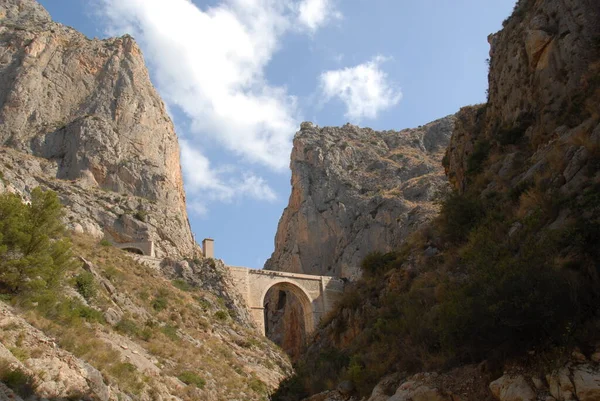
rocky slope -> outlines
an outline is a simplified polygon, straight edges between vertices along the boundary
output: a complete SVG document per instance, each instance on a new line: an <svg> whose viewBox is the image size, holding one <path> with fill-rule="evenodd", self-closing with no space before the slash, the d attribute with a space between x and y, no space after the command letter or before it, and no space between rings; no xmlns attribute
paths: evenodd
<svg viewBox="0 0 600 401"><path fill-rule="evenodd" d="M336 311L325 321L296 365L299 374L280 388L276 400L296 400L319 392L309 400L367 399L371 401L428 400L594 400L600 398L599 342L600 315L598 309L600 254L596 245L600 228L600 79L600 2L589 0L520 0L501 31L490 37L489 102L464 108L456 115L453 133L443 163L454 190L443 199L440 215L414 235L400 250L367 260L362 279L350 288Z"/></svg>
<svg viewBox="0 0 600 401"><path fill-rule="evenodd" d="M60 194L72 212L70 226L98 237L105 235L116 242L155 241L157 256L191 256L195 250L186 212L177 138L171 121L160 98L151 84L141 51L131 37L102 40L91 40L75 30L52 21L47 12L33 0L3 0L0 7L0 146L45 159L29 178L38 181L53 178L75 182L90 191L95 189L135 197L134 207L142 216L154 211L152 221L135 221L115 205L109 213L83 198L68 192ZM32 186L21 181L10 188L26 197ZM2 171L21 166L15 153L11 153L13 161L3 163ZM89 213L81 213L81 207L91 209Z"/></svg>
<svg viewBox="0 0 600 401"><path fill-rule="evenodd" d="M433 203L434 195L448 183L440 163L454 124L454 117L450 116L415 129L379 132L351 125L340 127L317 127L305 122L295 137L291 156L292 188L289 203L280 220L275 240L275 251L265 265L265 269L320 275L329 275L353 279L360 277L360 263L367 254L374 251L387 252L397 247L412 232L435 215L437 209ZM275 289L266 296L267 336L286 351L294 359L299 356L306 340L302 317L305 312L290 292L282 292Z"/></svg>
<svg viewBox="0 0 600 401"><path fill-rule="evenodd" d="M369 252L378 251L386 252L395 248L416 228L435 215L436 210L432 203L435 194L446 182L441 165L441 160L452 131L454 117L450 116L415 129L379 132L351 125L318 128L309 123L303 123L295 138L291 157L292 189L289 203L280 220L275 240L275 251L265 265L265 269L311 274L355 278L360 275L360 262Z"/></svg>
<svg viewBox="0 0 600 401"><path fill-rule="evenodd" d="M420 373L410 376L400 373L389 375L379 382L369 397L361 400L372 401L457 401L464 399L513 401L594 401L600 398L600 352L593 353L594 361L586 360L585 356L578 352L573 360L561 368L544 372L524 372L518 369L506 372L498 379L491 381L491 375L485 371L485 365L469 365L441 374L434 372ZM309 398L305 401L358 401L358 398L352 396L347 386L340 385L338 390L324 392Z"/></svg>
<svg viewBox="0 0 600 401"><path fill-rule="evenodd" d="M265 400L268 394L291 370L286 356L246 323L235 306L228 306L226 299L218 295L218 288L223 284L207 261L187 261L174 270L167 261L161 268L152 268L135 261L131 255L85 236L74 236L74 252L80 256L75 269L68 273L73 278L65 282L60 292L68 297L74 313L67 309L28 303L25 297L11 299L12 307L0 301L0 380L24 395L33 394L31 399L162 400ZM86 273L91 279L84 292L81 285L72 285ZM48 305L61 295L46 296ZM193 272L198 273L190 283L184 279ZM164 279L167 271L173 280Z"/></svg>
<svg viewBox="0 0 600 401"><path fill-rule="evenodd" d="M235 291L227 268L219 261L203 257L193 239L187 218L177 138L163 103L152 86L140 50L131 37L93 41L68 27L52 22L47 12L33 0L0 0L0 195L11 231L3 224L0 240L0 399L147 400L265 400L291 369L287 356L255 330L242 298ZM32 194L37 187L56 192L64 208L64 224L73 258L46 252L29 258L6 233L30 234L36 224L16 223L30 213ZM41 270L61 266L53 279L35 286L10 287L7 283L17 263L22 272L40 269L31 277L42 283ZM155 257L134 255L112 246L121 243L154 242ZM51 238L50 243L62 243L63 238ZM14 203L29 211L17 212Z"/></svg>

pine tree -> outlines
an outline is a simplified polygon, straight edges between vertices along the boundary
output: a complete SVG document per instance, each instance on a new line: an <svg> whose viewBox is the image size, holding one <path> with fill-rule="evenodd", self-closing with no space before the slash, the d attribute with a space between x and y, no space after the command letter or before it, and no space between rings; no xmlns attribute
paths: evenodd
<svg viewBox="0 0 600 401"><path fill-rule="evenodd" d="M32 193L31 204L23 203L17 195L11 194L0 195L0 286L3 291L12 293L31 292L38 292L56 287L60 282L65 272L71 265L72 259L70 242L65 236L65 231L61 219L63 214L61 205L56 193L35 188Z"/></svg>

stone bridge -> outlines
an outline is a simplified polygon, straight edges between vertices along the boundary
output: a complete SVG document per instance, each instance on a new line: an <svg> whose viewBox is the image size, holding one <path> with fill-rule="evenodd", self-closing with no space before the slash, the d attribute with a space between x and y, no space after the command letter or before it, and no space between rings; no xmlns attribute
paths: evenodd
<svg viewBox="0 0 600 401"><path fill-rule="evenodd" d="M318 276L274 271L258 270L241 267L229 266L230 271L236 287L245 300L250 310L255 323L264 335L265 331L264 301L268 290L274 287L291 292L301 303L304 314L305 327L308 333L312 332L324 314L330 311L343 292L344 286L344 281L338 278L326 276Z"/></svg>

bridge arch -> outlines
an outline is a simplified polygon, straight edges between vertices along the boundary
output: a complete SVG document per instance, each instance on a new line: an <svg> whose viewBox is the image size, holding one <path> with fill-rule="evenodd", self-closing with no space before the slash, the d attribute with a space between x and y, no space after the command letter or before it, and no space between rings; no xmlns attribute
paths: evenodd
<svg viewBox="0 0 600 401"><path fill-rule="evenodd" d="M243 297L257 327L265 334L264 305L265 296L270 289L278 285L282 286L296 297L302 304L304 311L305 330L309 333L313 331L323 315L331 310L343 292L344 286L343 280L327 276L318 276L285 272L249 269L242 267L228 266L236 288Z"/></svg>
<svg viewBox="0 0 600 401"><path fill-rule="evenodd" d="M278 279L280 280L275 280L269 285L265 287L261 296L259 305L264 306L265 298L270 289L276 288L284 291L288 291L295 296L300 303L302 308L304 324L305 330L309 333L313 331L315 327L314 309L312 303L311 295L297 283L287 279ZM266 325L263 322L263 327Z"/></svg>

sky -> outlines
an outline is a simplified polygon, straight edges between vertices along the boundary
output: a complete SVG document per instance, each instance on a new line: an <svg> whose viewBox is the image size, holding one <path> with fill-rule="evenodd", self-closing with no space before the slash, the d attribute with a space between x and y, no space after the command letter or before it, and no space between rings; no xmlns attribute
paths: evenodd
<svg viewBox="0 0 600 401"><path fill-rule="evenodd" d="M274 239L278 222L287 204L291 189L289 163L293 137L302 121L310 121L320 126L338 126L350 123L379 130L399 130L418 126L456 112L463 106L484 102L487 82L488 35L501 29L502 22L511 12L516 0L91 0L38 0L50 13L55 21L71 26L89 37L103 38L131 34L142 48L153 82L166 104L179 138L190 222L197 241L209 237L215 239L215 256L230 265L261 268L274 249Z"/></svg>

